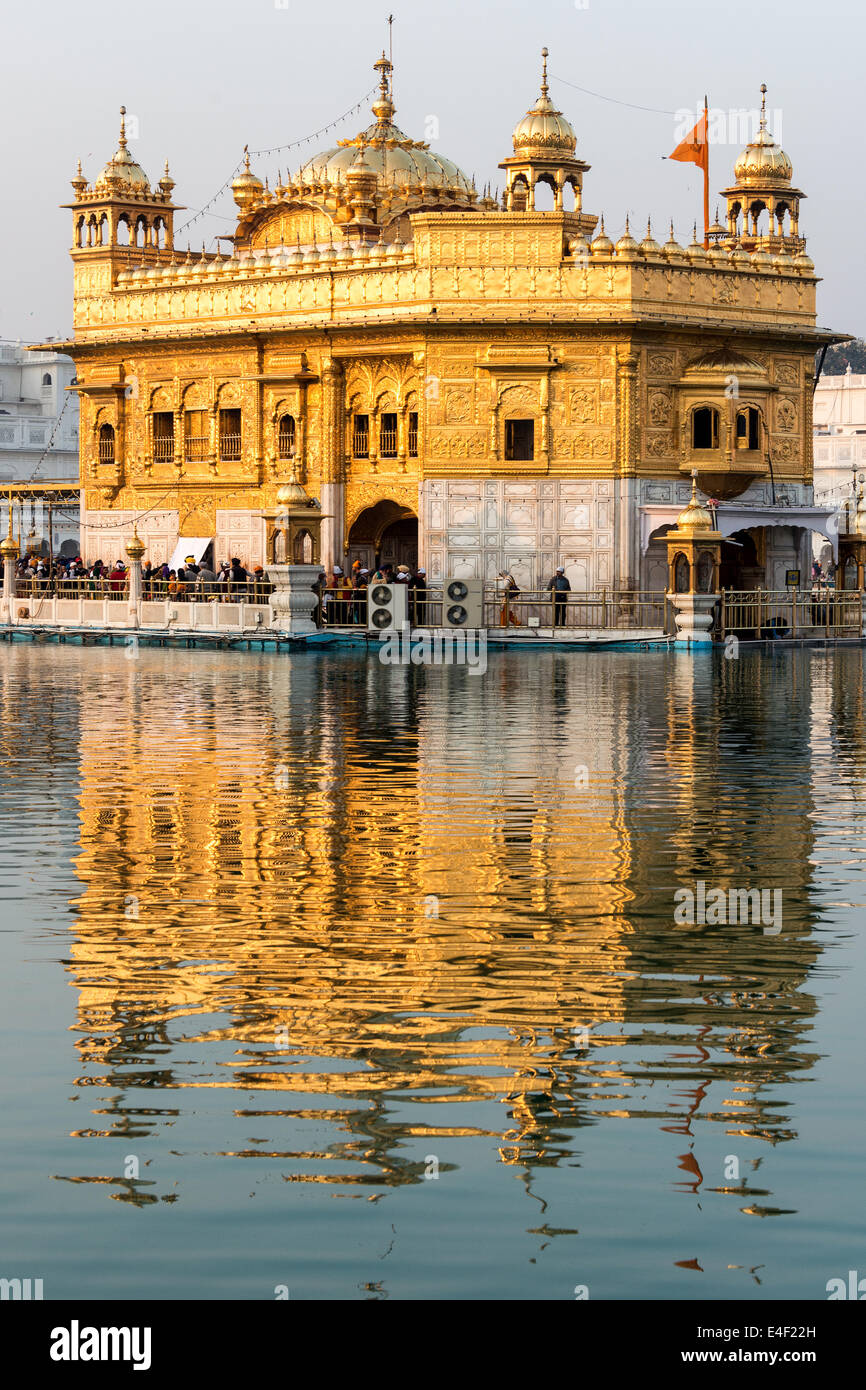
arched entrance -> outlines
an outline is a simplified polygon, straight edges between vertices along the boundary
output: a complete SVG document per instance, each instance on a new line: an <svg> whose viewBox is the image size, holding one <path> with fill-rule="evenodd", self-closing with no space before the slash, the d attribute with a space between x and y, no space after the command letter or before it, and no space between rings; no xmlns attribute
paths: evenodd
<svg viewBox="0 0 866 1390"><path fill-rule="evenodd" d="M418 560L418 518L409 508L390 499L385 499L362 511L351 526L346 547L349 567L358 559L363 566L373 570L381 563L405 564L414 570Z"/></svg>

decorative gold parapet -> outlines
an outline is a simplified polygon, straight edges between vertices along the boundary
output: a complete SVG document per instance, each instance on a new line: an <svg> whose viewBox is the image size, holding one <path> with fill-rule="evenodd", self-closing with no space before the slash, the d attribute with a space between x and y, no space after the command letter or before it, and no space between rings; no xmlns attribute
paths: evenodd
<svg viewBox="0 0 866 1390"><path fill-rule="evenodd" d="M707 317L731 325L814 326L816 276L809 258L785 253L755 256L741 249L682 247L669 241L662 249L623 238L615 249L599 235L588 252L572 213L509 213L469 209L460 212L418 213L409 217L413 240L288 248L284 246L231 256L195 257L123 269L107 284L101 263L79 262L76 275L75 326L80 341L133 337L146 328L150 337L176 336L193 322L198 333L256 327L399 321L466 321L512 315L520 303L554 323L622 315L626 320L667 319L705 324Z"/></svg>

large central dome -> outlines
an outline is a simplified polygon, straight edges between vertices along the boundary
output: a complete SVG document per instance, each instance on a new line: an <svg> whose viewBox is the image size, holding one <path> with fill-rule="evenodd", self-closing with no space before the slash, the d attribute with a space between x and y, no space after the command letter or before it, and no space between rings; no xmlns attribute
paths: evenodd
<svg viewBox="0 0 866 1390"><path fill-rule="evenodd" d="M390 92L391 63L383 55L374 67L381 72L379 95L372 109L376 121L352 139L339 141L337 145L312 157L298 171L297 180L313 179L333 183L342 183L362 149L364 163L376 176L382 190L422 185L433 191L438 189L474 199L475 191L472 182L455 163L431 151L428 144L411 139L393 123L395 109Z"/></svg>

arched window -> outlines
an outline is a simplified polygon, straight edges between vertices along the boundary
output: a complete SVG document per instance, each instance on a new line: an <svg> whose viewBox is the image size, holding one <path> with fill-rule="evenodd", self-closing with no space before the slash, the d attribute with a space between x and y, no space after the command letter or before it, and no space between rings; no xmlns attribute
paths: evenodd
<svg viewBox="0 0 866 1390"><path fill-rule="evenodd" d="M380 416L380 431L379 452L381 458L396 458L398 454L398 417L396 412L383 412Z"/></svg>
<svg viewBox="0 0 866 1390"><path fill-rule="evenodd" d="M115 432L113 426L109 424L102 424L99 429L98 454L100 463L115 463Z"/></svg>
<svg viewBox="0 0 866 1390"><path fill-rule="evenodd" d="M747 407L738 413L736 423L736 447L742 449L755 450L760 447L760 436L759 432L760 420L758 409L751 407Z"/></svg>
<svg viewBox="0 0 866 1390"><path fill-rule="evenodd" d="M719 412L713 408L707 407L701 407L693 411L692 420L692 449L717 449L719 442Z"/></svg>
<svg viewBox="0 0 866 1390"><path fill-rule="evenodd" d="M690 589L690 566L687 558L684 554L680 553L676 556L674 568L674 588L676 593L687 593Z"/></svg>
<svg viewBox="0 0 866 1390"><path fill-rule="evenodd" d="M50 387L52 384L52 377L50 373L44 373L42 379L42 387Z"/></svg>
<svg viewBox="0 0 866 1390"><path fill-rule="evenodd" d="M505 459L511 461L526 461L534 459L534 419L506 419L505 424Z"/></svg>
<svg viewBox="0 0 866 1390"><path fill-rule="evenodd" d="M130 228L128 218L124 215L118 220L117 229L117 244L121 246L129 246L131 243Z"/></svg>
<svg viewBox="0 0 866 1390"><path fill-rule="evenodd" d="M280 417L278 424L278 458L283 459L290 459L295 456L296 448L296 425L294 417L289 414L285 414Z"/></svg>
<svg viewBox="0 0 866 1390"><path fill-rule="evenodd" d="M294 538L293 551L294 564L313 564L313 541L310 532L305 529L298 532Z"/></svg>
<svg viewBox="0 0 866 1390"><path fill-rule="evenodd" d="M539 178L536 182L534 190L534 206L536 211L543 211L554 210L556 201L555 183L551 177L545 175Z"/></svg>
<svg viewBox="0 0 866 1390"><path fill-rule="evenodd" d="M697 567L697 591L701 593L712 593L715 566L712 554L707 551L702 551L699 557Z"/></svg>

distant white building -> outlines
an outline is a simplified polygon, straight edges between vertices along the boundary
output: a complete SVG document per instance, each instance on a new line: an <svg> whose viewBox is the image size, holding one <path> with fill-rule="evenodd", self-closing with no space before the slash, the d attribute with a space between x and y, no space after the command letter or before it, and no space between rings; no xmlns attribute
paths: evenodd
<svg viewBox="0 0 866 1390"><path fill-rule="evenodd" d="M50 351L31 352L22 344L0 344L0 494L5 504L0 510L0 531L6 535L10 486L13 505L13 535L21 538L21 548L49 553L48 531L50 514L53 553L67 555L77 553L79 530L78 484L79 480L78 441L79 415L77 392L66 389L75 379L75 364L69 357Z"/></svg>
<svg viewBox="0 0 866 1390"><path fill-rule="evenodd" d="M855 498L862 479L866 479L866 375L853 374L849 367L845 375L821 376L815 389L813 405L814 496L816 505L839 507Z"/></svg>

